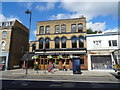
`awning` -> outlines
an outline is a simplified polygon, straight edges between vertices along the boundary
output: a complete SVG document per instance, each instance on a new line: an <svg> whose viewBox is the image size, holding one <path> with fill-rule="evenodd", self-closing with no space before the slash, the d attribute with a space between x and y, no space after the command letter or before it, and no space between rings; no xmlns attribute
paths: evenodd
<svg viewBox="0 0 120 90"><path fill-rule="evenodd" d="M33 54L30 53L28 54L24 54L22 58L20 59L24 61L30 60L28 61L33 61L32 57L36 54L31 53Z"/></svg>

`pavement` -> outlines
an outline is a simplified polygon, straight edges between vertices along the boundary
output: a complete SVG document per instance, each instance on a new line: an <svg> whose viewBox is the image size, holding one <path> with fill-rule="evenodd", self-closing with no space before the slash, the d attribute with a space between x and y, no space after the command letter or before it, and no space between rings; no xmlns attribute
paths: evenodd
<svg viewBox="0 0 120 90"><path fill-rule="evenodd" d="M73 71L71 70L64 71L62 70L55 69L50 72L49 72L46 70L40 70L36 71L33 69L28 69L28 73L27 74L30 75L73 75L88 76L98 76L103 77L101 76L105 77L117 75L117 73L113 70L94 70L90 71L86 70L81 70L82 74L73 74ZM14 69L14 70L0 71L1 75L8 75L9 74L14 75L18 75L18 74L22 75L26 74L26 73L26 69Z"/></svg>

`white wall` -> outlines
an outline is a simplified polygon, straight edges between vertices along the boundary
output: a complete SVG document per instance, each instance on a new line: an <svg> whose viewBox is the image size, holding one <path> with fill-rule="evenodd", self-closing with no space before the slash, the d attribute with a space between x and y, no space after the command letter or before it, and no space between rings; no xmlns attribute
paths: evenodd
<svg viewBox="0 0 120 90"><path fill-rule="evenodd" d="M87 41L87 50L103 50L104 49L105 50L106 49L106 50L110 50L110 49L117 49L120 48L120 39L119 39L120 38L120 34L118 39L118 35L91 34L91 35L87 35L86 41ZM117 40L117 45L119 45L119 46L114 46L113 48L112 46L109 46L109 43L108 42L109 40ZM101 40L101 47L96 47L96 48L94 47L93 41L95 41L95 40ZM118 41L119 40L119 41Z"/></svg>

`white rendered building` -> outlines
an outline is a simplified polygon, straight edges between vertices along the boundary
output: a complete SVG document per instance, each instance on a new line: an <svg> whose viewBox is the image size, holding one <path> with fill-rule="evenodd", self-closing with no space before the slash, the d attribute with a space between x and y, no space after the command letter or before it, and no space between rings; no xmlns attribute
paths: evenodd
<svg viewBox="0 0 120 90"><path fill-rule="evenodd" d="M88 34L86 37L87 45L88 65L88 70L107 70L112 69L114 63L115 64L117 63L115 62L119 60L115 60L114 55L114 53L113 52L120 49L120 43L119 36L120 38L120 33L116 32L110 32L108 33L92 34Z"/></svg>

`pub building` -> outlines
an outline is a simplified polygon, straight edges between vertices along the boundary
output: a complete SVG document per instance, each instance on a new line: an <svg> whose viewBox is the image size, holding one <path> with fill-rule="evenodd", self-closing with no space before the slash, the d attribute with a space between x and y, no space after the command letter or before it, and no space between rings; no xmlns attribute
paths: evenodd
<svg viewBox="0 0 120 90"><path fill-rule="evenodd" d="M88 67L87 63L86 46L86 18L83 16L80 17L82 18L64 19L58 20L40 21L37 22L36 39L35 41L30 41L29 54L29 68L33 68L33 64L36 59L40 65L38 66L40 70L47 69L49 64L54 63L54 65L57 67L55 68L60 70L63 69L63 65L65 61L66 65L66 69L69 70L73 69L73 58L76 57L77 57L78 62L80 62L80 68L83 69L87 70ZM27 59L27 56L25 54L23 57L23 65L24 69L26 66L26 61L25 56ZM36 54L37 58L35 59L31 57L35 56Z"/></svg>

